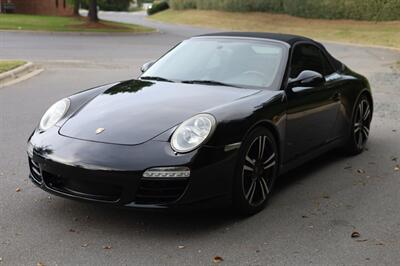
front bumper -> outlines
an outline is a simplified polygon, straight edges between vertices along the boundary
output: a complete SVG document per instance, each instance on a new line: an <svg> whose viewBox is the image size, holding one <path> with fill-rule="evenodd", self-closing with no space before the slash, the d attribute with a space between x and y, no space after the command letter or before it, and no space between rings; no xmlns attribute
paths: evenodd
<svg viewBox="0 0 400 266"><path fill-rule="evenodd" d="M168 142L152 140L142 144L133 146L109 144L79 140L59 135L56 127L45 132L35 132L28 141L31 146L29 153L30 179L38 186L44 190L57 195L69 198L126 207L149 208L166 208L203 205L217 206L226 205L231 203L232 185L237 154L237 150L225 152L223 147L203 147L198 150L185 154L175 154L171 148ZM190 168L191 173L189 178L146 178L142 177L145 170L154 167L167 167L170 166L185 166Z"/></svg>

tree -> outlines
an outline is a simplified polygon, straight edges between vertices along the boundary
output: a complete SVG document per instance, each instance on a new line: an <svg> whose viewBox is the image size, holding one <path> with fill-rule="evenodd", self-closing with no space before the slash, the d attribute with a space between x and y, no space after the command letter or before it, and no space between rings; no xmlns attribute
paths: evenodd
<svg viewBox="0 0 400 266"><path fill-rule="evenodd" d="M97 0L89 0L89 12L88 17L90 22L98 22L98 13L97 4Z"/></svg>
<svg viewBox="0 0 400 266"><path fill-rule="evenodd" d="M73 12L74 16L79 16L80 14L79 15L79 11L81 4L81 0L68 0L68 4L71 6L73 6Z"/></svg>
<svg viewBox="0 0 400 266"><path fill-rule="evenodd" d="M74 0L74 14L75 16L79 16L79 12L81 1L79 0Z"/></svg>

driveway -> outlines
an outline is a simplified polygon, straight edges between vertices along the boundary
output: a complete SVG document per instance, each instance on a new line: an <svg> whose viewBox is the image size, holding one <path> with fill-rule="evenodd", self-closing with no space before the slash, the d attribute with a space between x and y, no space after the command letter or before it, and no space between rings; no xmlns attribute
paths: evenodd
<svg viewBox="0 0 400 266"><path fill-rule="evenodd" d="M224 210L182 213L142 212L102 207L51 196L32 185L27 177L26 140L47 107L56 100L92 86L114 81L136 77L142 64L161 55L171 47L186 37L216 30L170 25L148 21L142 13L100 13L101 17L116 21L131 22L158 27L161 33L138 35L92 35L0 32L0 57L32 60L46 68L42 74L29 80L0 90L0 265L35 265L39 262L49 265L212 265L214 256L221 256L224 260L220 265L257 265L286 264L303 265L307 264L326 265L334 264L363 265L400 265L400 171L395 171L395 166L400 163L400 74L391 68L394 61L400 59L400 54L390 50L331 44L327 44L328 50L352 68L368 76L372 84L376 103L368 150L358 157L344 157L336 153L329 153L286 175L280 181L276 192L265 211L249 218L236 218ZM353 231L359 232L362 237L355 239L350 238Z"/></svg>

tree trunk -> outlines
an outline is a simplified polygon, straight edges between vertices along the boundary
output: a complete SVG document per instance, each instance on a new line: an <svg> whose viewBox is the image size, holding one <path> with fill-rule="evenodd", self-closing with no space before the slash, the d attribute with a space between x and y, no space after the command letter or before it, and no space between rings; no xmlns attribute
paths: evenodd
<svg viewBox="0 0 400 266"><path fill-rule="evenodd" d="M97 1L98 0L90 0L89 7L89 15L88 13L89 21L92 22L98 22Z"/></svg>
<svg viewBox="0 0 400 266"><path fill-rule="evenodd" d="M79 16L80 2L80 0L75 0L74 3L74 16Z"/></svg>

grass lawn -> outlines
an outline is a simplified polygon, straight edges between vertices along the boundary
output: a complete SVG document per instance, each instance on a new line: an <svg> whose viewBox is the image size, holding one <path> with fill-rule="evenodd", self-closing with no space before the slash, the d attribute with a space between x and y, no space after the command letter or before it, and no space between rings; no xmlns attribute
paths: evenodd
<svg viewBox="0 0 400 266"><path fill-rule="evenodd" d="M98 23L89 23L85 18L73 17L47 16L32 15L12 14L0 14L0 30L12 30L47 31L87 32L150 32L155 30L153 29L137 25L112 22L102 20Z"/></svg>
<svg viewBox="0 0 400 266"><path fill-rule="evenodd" d="M247 13L242 13L215 11L189 10L182 11L168 10L151 16L152 19L170 23L187 24L197 26L204 26L228 30L251 31L277 32L303 35L320 40L336 41L361 44L386 46L389 47L400 48L400 21L386 22L372 22L348 20L331 20L309 19L294 17L287 15L255 12Z"/></svg>
<svg viewBox="0 0 400 266"><path fill-rule="evenodd" d="M0 73L3 73L18 67L25 64L27 62L23 61L13 61L9 60L5 61L0 60Z"/></svg>

